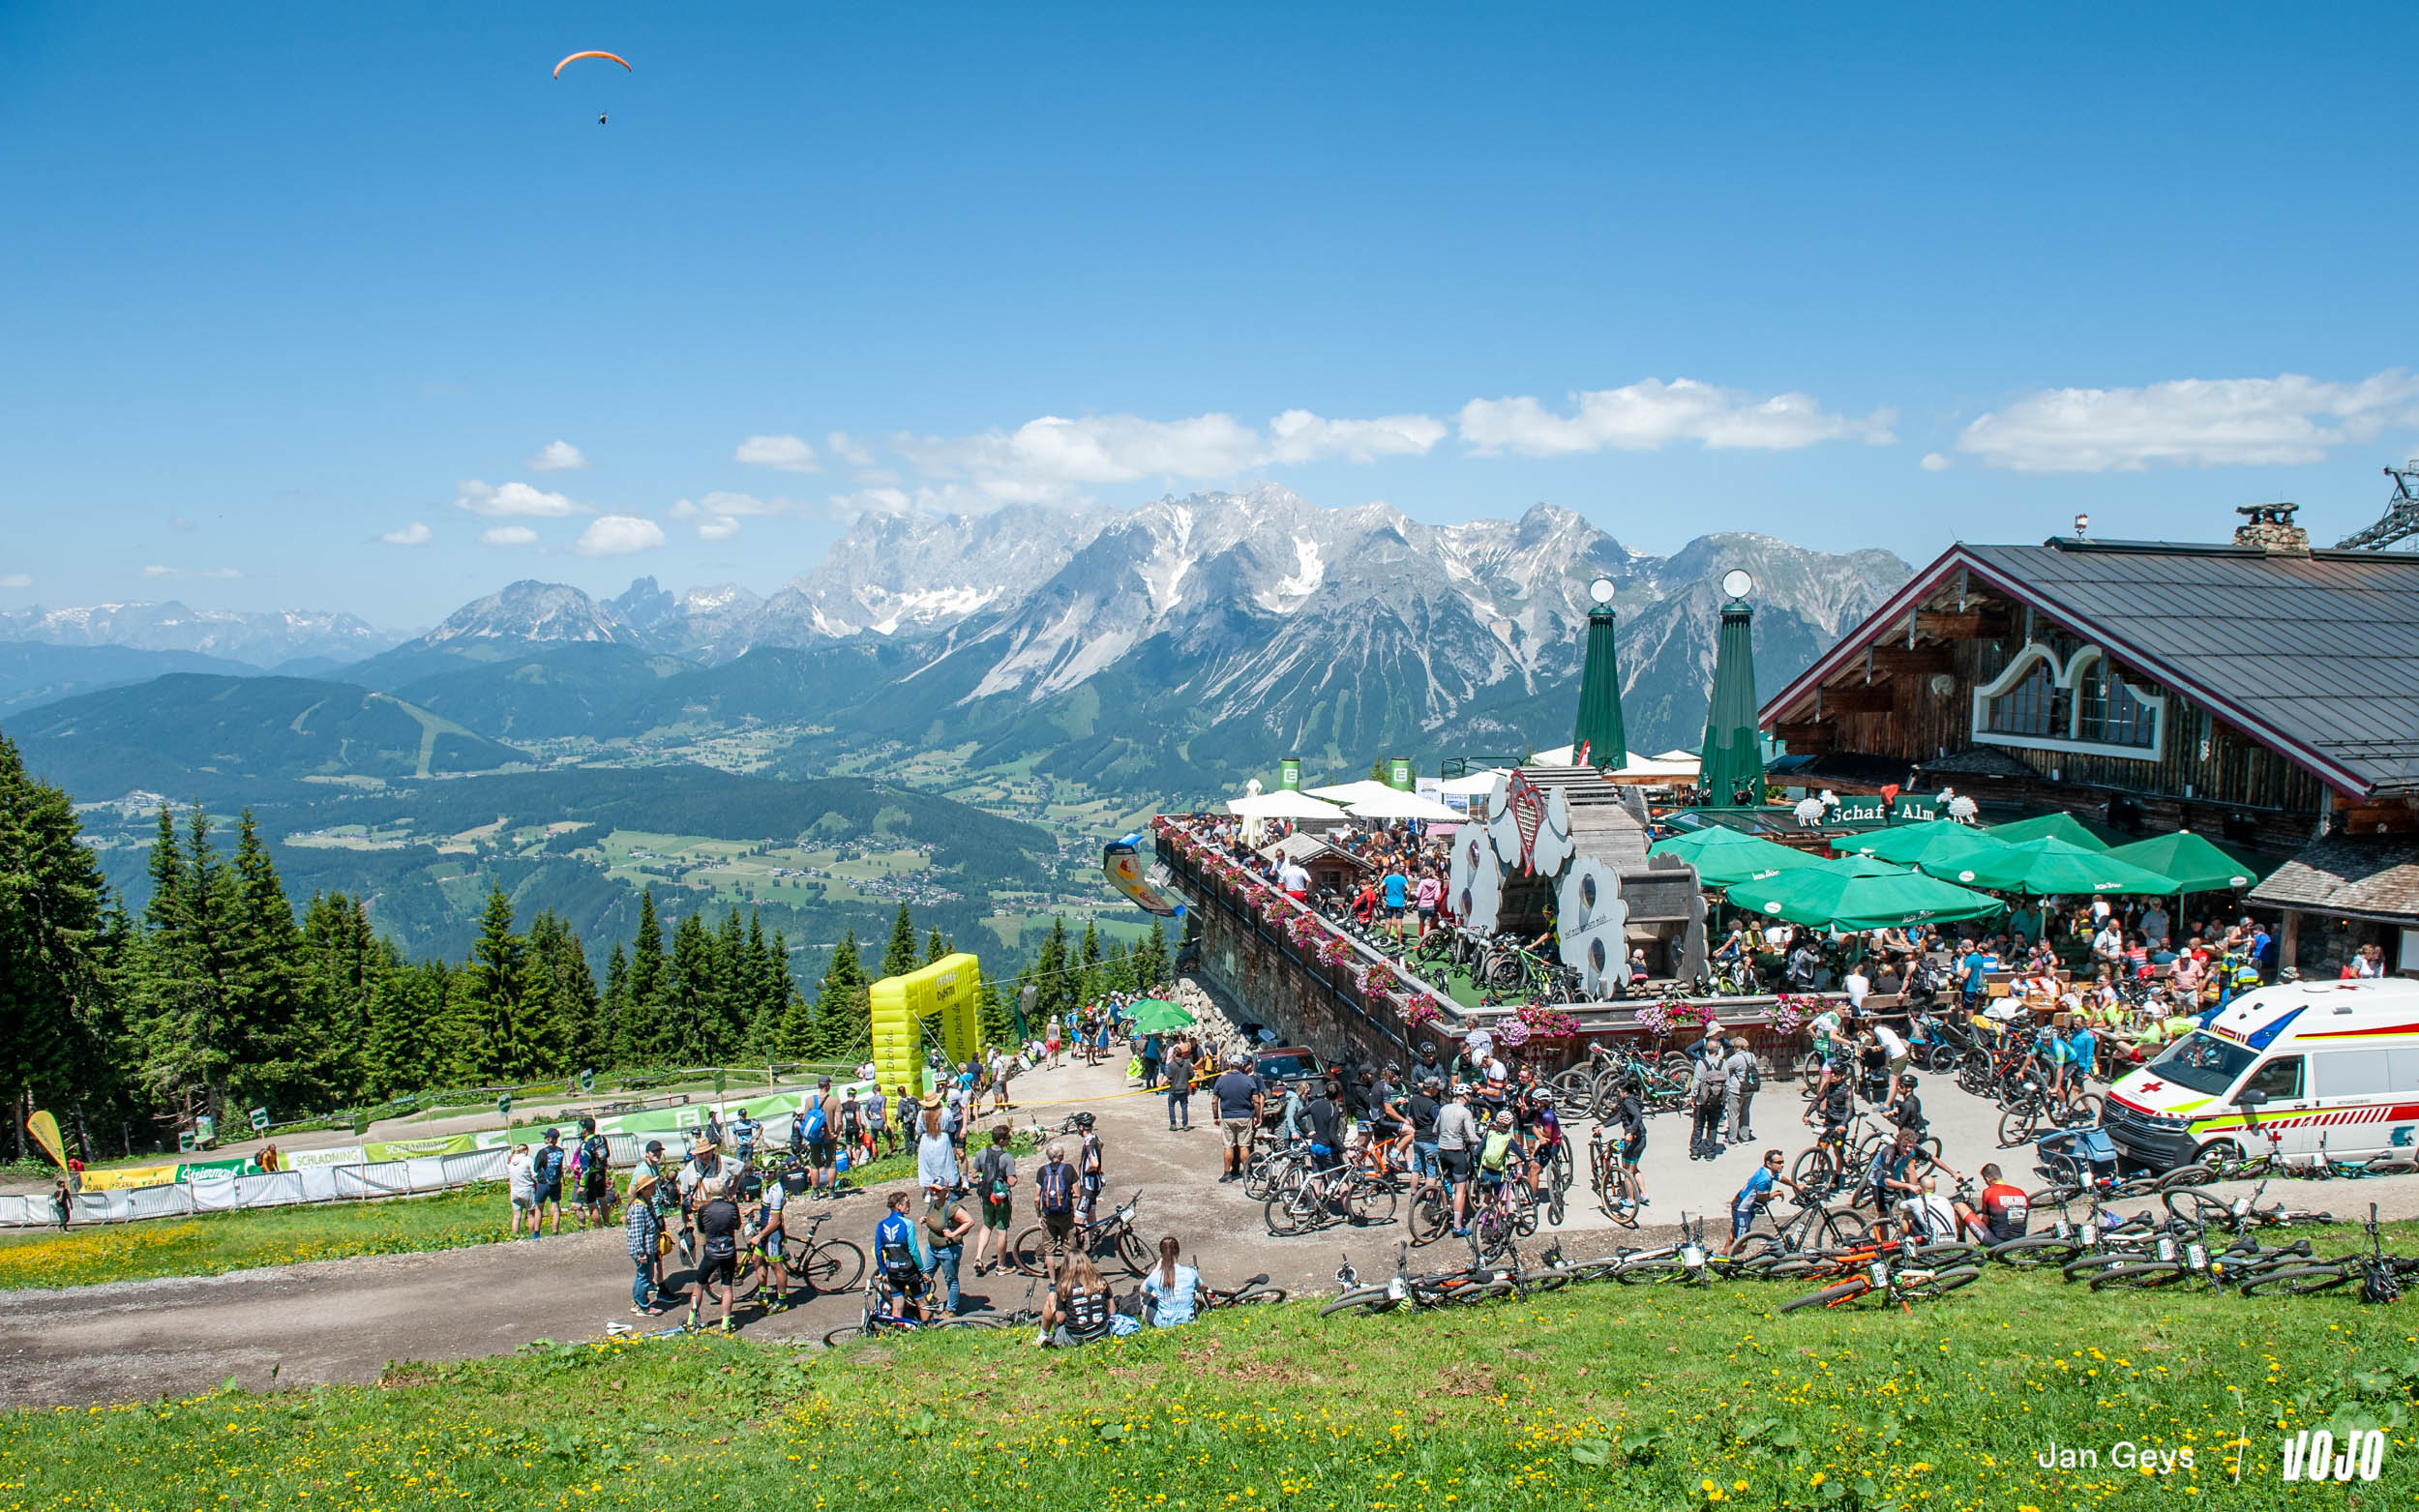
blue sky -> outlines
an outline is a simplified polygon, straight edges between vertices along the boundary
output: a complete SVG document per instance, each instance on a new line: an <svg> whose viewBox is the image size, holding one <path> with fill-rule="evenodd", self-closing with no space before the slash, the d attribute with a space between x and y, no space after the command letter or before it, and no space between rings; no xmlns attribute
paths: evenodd
<svg viewBox="0 0 2419 1512"><path fill-rule="evenodd" d="M2088 511L2097 534L2211 539L2240 502L2289 496L2328 540L2382 507L2380 465L2419 451L2406 69L2419 36L2412 7L2030 8L1996 17L1940 9L1541 7L88 6L15 1L0 10L0 607L175 596L199 605L349 608L384 625L419 625L520 575L613 591L635 575L768 588L810 566L859 509L1088 499L1118 503L1267 477L1329 505L1379 499L1434 521L1509 514L1549 499L1651 551L1724 527L1925 558L1953 538L2036 540ZM554 59L588 46L622 52L634 72L588 62L551 81ZM546 467L558 440L584 465Z"/></svg>

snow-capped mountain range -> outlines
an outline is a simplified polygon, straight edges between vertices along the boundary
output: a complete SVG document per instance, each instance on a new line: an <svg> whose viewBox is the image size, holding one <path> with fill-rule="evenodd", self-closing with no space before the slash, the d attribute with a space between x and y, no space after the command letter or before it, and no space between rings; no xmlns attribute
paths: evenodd
<svg viewBox="0 0 2419 1512"><path fill-rule="evenodd" d="M1668 558L1630 550L1573 512L1540 503L1517 519L1426 525L1382 504L1325 509L1272 485L1078 513L1017 506L979 516L867 516L819 564L767 598L729 584L671 592L645 578L609 601L564 585L522 580L463 608L427 635L335 675L392 692L499 741L558 734L637 735L671 725L810 724L829 729L792 754L799 771L866 741L976 748L976 760L1019 760L1113 787L1174 793L1215 787L1290 753L1355 767L1378 754L1515 754L1567 741L1592 578L1610 578L1621 621L1625 703L1633 748L1693 747L1701 733L1722 572L1743 565L1756 577L1758 680L1777 687L1902 581L1909 568L1887 550L1820 554L1764 535L1706 535Z"/></svg>

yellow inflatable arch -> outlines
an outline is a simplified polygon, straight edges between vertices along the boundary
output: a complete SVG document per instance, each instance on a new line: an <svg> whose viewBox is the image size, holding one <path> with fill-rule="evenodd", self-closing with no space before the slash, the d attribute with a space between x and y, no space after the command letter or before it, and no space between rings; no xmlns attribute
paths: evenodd
<svg viewBox="0 0 2419 1512"><path fill-rule="evenodd" d="M958 952L910 973L878 981L870 989L873 1058L879 1082L891 1093L908 1086L920 1095L927 1089L921 1023L936 1016L940 1019L944 1052L954 1064L962 1064L978 1053L980 967L977 957Z"/></svg>

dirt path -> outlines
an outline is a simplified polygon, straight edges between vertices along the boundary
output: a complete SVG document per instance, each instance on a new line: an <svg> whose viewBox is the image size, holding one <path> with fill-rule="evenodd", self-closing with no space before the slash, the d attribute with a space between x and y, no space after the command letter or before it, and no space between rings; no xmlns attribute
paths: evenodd
<svg viewBox="0 0 2419 1512"><path fill-rule="evenodd" d="M247 1388L375 1379L391 1359L456 1359L509 1352L529 1340L596 1338L628 1316L629 1263L617 1230L433 1254L318 1262L213 1278L123 1283L63 1291L0 1291L0 1406L70 1405L196 1394L232 1376ZM1147 1238L1173 1231L1212 1284L1233 1284L1259 1270L1296 1291L1332 1290L1335 1266L1347 1252L1363 1273L1389 1274L1403 1229L1338 1230L1298 1238L1272 1239L1240 1184L1221 1184L1213 1108L1197 1095L1191 1132L1169 1132L1161 1099L1126 1093L1121 1064L1037 1073L1020 1081L1020 1123L1040 1108L1051 1123L1073 1106L1094 1109L1104 1136L1109 1201L1143 1189L1139 1225ZM1755 1147L1733 1148L1710 1167L1687 1161L1685 1122L1656 1118L1645 1171L1654 1221L1668 1226L1685 1210L1715 1217L1755 1164ZM2419 1179L2278 1183L2263 1199L2360 1215L2376 1200L2390 1217L2419 1216ZM1995 1152L1983 1127L1996 1114L1940 1080L1925 1088L1953 1163L1969 1171L1986 1157L2015 1162L2025 1152ZM856 1295L819 1298L784 1316L744 1318L744 1333L758 1339L809 1341L859 1315ZM1612 1231L1590 1207L1583 1181L1561 1232L1574 1257L1668 1238L1668 1229ZM1765 1093L1768 1142L1802 1148L1795 1088L1781 1083ZM963 1283L969 1306L1026 1306L1030 1283L1014 1275L973 1279ZM880 1194L846 1198L831 1230L866 1246L883 1208Z"/></svg>

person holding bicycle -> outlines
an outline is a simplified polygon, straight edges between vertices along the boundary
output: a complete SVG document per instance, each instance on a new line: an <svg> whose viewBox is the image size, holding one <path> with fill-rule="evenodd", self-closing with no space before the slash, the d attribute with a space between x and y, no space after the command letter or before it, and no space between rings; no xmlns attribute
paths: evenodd
<svg viewBox="0 0 2419 1512"><path fill-rule="evenodd" d="M687 1323L692 1330L700 1328L702 1304L709 1289L720 1287L720 1332L729 1333L732 1297L736 1285L742 1214L730 1193L730 1177L718 1174L701 1185L696 1219L701 1252L691 1285Z"/></svg>
<svg viewBox="0 0 2419 1512"><path fill-rule="evenodd" d="M786 1230L784 1217L788 1195L786 1183L777 1175L768 1180L750 1169L742 1178L744 1191L749 1188L756 1203L745 1245L762 1253L771 1295L764 1305L768 1313L784 1312L791 1307L785 1248Z"/></svg>
<svg viewBox="0 0 2419 1512"><path fill-rule="evenodd" d="M1541 1193L1546 1190L1544 1174L1552 1170L1565 1141L1564 1130L1555 1109L1553 1094L1541 1084L1528 1088L1525 1099L1530 1110L1527 1153L1527 1175L1532 1191Z"/></svg>
<svg viewBox="0 0 2419 1512"><path fill-rule="evenodd" d="M1045 1270L1054 1284L1059 1278L1059 1257L1072 1247L1076 1209L1077 1171L1064 1159L1064 1146L1055 1141L1047 1149L1047 1161L1036 1172L1036 1206L1041 1216L1046 1237Z"/></svg>
<svg viewBox="0 0 2419 1512"><path fill-rule="evenodd" d="M1421 1076L1418 1088L1403 1106L1411 1123L1410 1168L1420 1190L1435 1186L1441 1174L1438 1123L1443 1110L1441 1076L1432 1073Z"/></svg>
<svg viewBox="0 0 2419 1512"><path fill-rule="evenodd" d="M1629 1212L1650 1202L1643 1192L1640 1169L1648 1139L1641 1082L1634 1075L1624 1077L1616 1085L1614 1102L1607 1120L1621 1137L1620 1161L1615 1185L1617 1205Z"/></svg>
<svg viewBox="0 0 2419 1512"><path fill-rule="evenodd" d="M1734 1198L1731 1212L1733 1232L1724 1254L1733 1255L1752 1229L1758 1215L1772 1200L1777 1187L1787 1187L1801 1203L1809 1200L1803 1188L1783 1172L1786 1161L1783 1150L1773 1148L1765 1151L1760 1165Z"/></svg>
<svg viewBox="0 0 2419 1512"><path fill-rule="evenodd" d="M875 1277L882 1310L898 1308L888 1316L904 1319L911 1305L918 1321L928 1320L927 1285L917 1253L912 1223L907 1216L910 1201L909 1193L900 1190L888 1198L888 1211L874 1232Z"/></svg>
<svg viewBox="0 0 2419 1512"><path fill-rule="evenodd" d="M1485 1201L1491 1203L1500 1201L1516 1150L1516 1137L1512 1112L1508 1109L1495 1113L1478 1147L1476 1163L1476 1174Z"/></svg>
<svg viewBox="0 0 2419 1512"><path fill-rule="evenodd" d="M1455 1236L1468 1235L1469 1192L1474 1150L1480 1138L1478 1122L1469 1106L1470 1089L1466 1082L1455 1082L1449 1099L1440 1112L1438 1123L1439 1159L1443 1174L1452 1191Z"/></svg>

